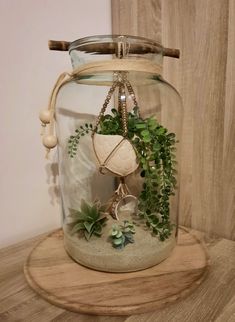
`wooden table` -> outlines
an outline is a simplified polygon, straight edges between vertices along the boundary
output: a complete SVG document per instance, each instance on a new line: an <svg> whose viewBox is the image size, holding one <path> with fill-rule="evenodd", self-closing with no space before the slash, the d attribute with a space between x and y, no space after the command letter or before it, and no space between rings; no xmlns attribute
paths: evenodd
<svg viewBox="0 0 235 322"><path fill-rule="evenodd" d="M209 239L205 238L211 258L211 268L207 279L189 296L185 299L168 306L163 310L127 317L111 317L93 316L78 314L63 310L48 303L34 292L30 288L26 282L23 272L23 265L27 256L34 245L46 235L42 235L34 238L0 250L0 321L36 321L40 322L55 321L63 321L96 322L100 321L109 322L169 322L197 322L201 321L206 322L212 321L221 322L235 322L235 242L220 238ZM196 232L198 236L203 236L198 232Z"/></svg>

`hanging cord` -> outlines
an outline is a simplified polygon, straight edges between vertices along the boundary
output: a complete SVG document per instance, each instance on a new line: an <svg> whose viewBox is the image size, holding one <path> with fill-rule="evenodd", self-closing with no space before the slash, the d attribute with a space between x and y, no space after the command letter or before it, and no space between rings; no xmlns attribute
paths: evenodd
<svg viewBox="0 0 235 322"><path fill-rule="evenodd" d="M52 90L49 100L48 107L47 109L40 112L40 118L42 127L42 131L41 134L43 137L42 142L43 140L43 144L46 148L46 157L47 159L51 148L54 148L57 144L57 138L55 134L55 111L56 99L59 91L62 86L68 82L70 82L73 77L74 76L66 72L60 75L57 80ZM46 134L44 133L47 132Z"/></svg>
<svg viewBox="0 0 235 322"><path fill-rule="evenodd" d="M104 115L105 112L110 101L115 90L118 85L118 81L114 82L111 88L110 88L105 100L105 101L101 110L99 114L97 119L96 124L92 133L92 137L93 136L95 132L96 133L101 120Z"/></svg>
<svg viewBox="0 0 235 322"><path fill-rule="evenodd" d="M112 197L108 202L109 206L107 210L107 211L114 219L119 220L118 213L118 206L122 199L128 196L133 198L136 199L135 197L131 195L130 191L126 185L124 177L121 177L120 180L118 187L115 191L113 196Z"/></svg>

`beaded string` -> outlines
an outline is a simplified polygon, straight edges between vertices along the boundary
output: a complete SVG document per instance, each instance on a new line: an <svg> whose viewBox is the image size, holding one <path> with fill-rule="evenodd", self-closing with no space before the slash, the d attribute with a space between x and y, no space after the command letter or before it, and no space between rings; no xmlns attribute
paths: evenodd
<svg viewBox="0 0 235 322"><path fill-rule="evenodd" d="M51 148L54 148L57 144L57 138L54 133L55 121L55 108L57 95L61 87L72 79L72 75L66 72L60 75L55 84L52 91L50 96L48 105L48 109L41 111L39 117L41 121L42 130L41 132L41 136L43 136L43 144L46 148L46 157L47 159ZM45 135L45 131L47 127L48 128L47 135Z"/></svg>
<svg viewBox="0 0 235 322"><path fill-rule="evenodd" d="M121 107L121 115L123 131L123 136L126 137L128 132L127 123L127 113L126 98L125 87L124 83L119 83L120 88L120 92L121 96L120 95Z"/></svg>

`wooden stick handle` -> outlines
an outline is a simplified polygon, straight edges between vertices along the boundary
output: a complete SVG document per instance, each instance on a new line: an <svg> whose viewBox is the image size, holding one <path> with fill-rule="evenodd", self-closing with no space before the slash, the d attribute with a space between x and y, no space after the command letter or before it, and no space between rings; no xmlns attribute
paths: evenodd
<svg viewBox="0 0 235 322"><path fill-rule="evenodd" d="M97 44L93 45L83 45L85 51L88 52L94 52L92 51L107 53L115 53L115 49L113 45L111 44L107 44L103 43L102 45ZM49 40L48 45L49 49L51 50L64 51L68 51L71 43L72 42L64 41ZM179 58L180 56L180 49L166 48L163 47L163 56L166 56L175 58ZM139 46L135 48L134 47L136 46L132 45L133 49L133 52L138 53L143 53L148 50L144 49ZM153 49L149 51L154 53Z"/></svg>
<svg viewBox="0 0 235 322"><path fill-rule="evenodd" d="M69 47L71 43L72 42L64 41L59 41L53 40L49 40L48 42L48 46L50 50L64 51L68 51Z"/></svg>
<svg viewBox="0 0 235 322"><path fill-rule="evenodd" d="M167 48L163 48L163 56L166 56L175 58L179 58L180 56L180 51L179 49Z"/></svg>

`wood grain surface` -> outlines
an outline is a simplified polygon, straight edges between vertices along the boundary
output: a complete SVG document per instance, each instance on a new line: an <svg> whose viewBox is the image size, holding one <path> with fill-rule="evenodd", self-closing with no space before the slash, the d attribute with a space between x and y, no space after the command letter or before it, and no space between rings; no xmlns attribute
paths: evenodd
<svg viewBox="0 0 235 322"><path fill-rule="evenodd" d="M179 232L178 242L171 255L163 262L151 268L137 272L127 273L108 273L92 270L78 264L71 259L66 252L63 245L63 231L59 230L51 234L35 247L28 258L25 267L25 272L26 278L32 288L45 299L58 306L72 311L83 313L88 313L100 315L125 315L141 313L157 309L186 296L200 284L208 271L208 256L204 246L199 239L184 229L180 229Z"/></svg>
<svg viewBox="0 0 235 322"><path fill-rule="evenodd" d="M75 313L62 309L52 305L34 292L28 285L24 277L23 270L24 263L31 250L45 236L39 236L32 239L0 250L0 321L7 322L19 321L30 322L68 321L83 322L122 322L126 321L145 322L197 322L202 321L225 322L231 322L235 321L235 296L234 292L235 286L235 242L223 239L205 239L211 260L211 267L206 280L193 293L183 300L170 305L164 309L149 313L127 317L109 316L94 316ZM202 234L196 231L192 232L202 239Z"/></svg>
<svg viewBox="0 0 235 322"><path fill-rule="evenodd" d="M230 236L228 235L229 239L231 236L234 240L235 232L235 160L235 91L235 19L235 1L231 0L229 1L228 26L228 38L227 57L226 80L226 88L224 118L224 132L223 155L223 186L225 187L223 190L223 218L225 218L224 223L222 227L226 232L230 232Z"/></svg>
<svg viewBox="0 0 235 322"><path fill-rule="evenodd" d="M182 96L185 112L183 126L181 177L180 223L184 225L210 233L231 239L235 239L235 115L235 64L234 60L235 50L235 2L231 0L186 0L138 1L112 0L113 26L113 33L131 34L152 38L167 47L179 48L181 52L180 61L164 57L164 78L175 86Z"/></svg>
<svg viewBox="0 0 235 322"><path fill-rule="evenodd" d="M147 37L161 43L161 0L127 0L129 1L121 0L111 0L112 6L112 28L114 34L128 34L130 35Z"/></svg>
<svg viewBox="0 0 235 322"><path fill-rule="evenodd" d="M235 242L233 241L221 239L217 239L216 241L209 243L209 251L211 258L211 268L208 276L200 287L188 297L181 301L158 311L141 315L136 315L128 318L125 322L170 322L174 321L185 322L235 322L235 259L234 255L235 249Z"/></svg>

